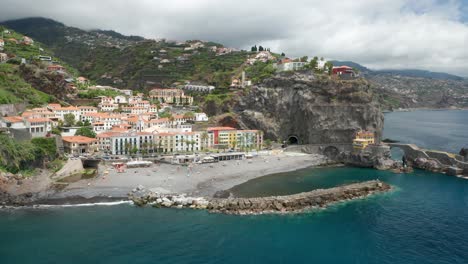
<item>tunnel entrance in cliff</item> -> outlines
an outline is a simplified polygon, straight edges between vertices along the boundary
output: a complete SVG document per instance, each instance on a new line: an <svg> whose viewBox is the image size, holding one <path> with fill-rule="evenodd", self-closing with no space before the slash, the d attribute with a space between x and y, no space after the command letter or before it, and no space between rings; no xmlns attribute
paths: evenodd
<svg viewBox="0 0 468 264"><path fill-rule="evenodd" d="M288 145L297 145L299 144L299 140L297 136L289 136L288 139Z"/></svg>
<svg viewBox="0 0 468 264"><path fill-rule="evenodd" d="M323 154L324 155L328 158L330 159L334 159L339 155L339 151L337 147L333 146L329 146L324 149Z"/></svg>

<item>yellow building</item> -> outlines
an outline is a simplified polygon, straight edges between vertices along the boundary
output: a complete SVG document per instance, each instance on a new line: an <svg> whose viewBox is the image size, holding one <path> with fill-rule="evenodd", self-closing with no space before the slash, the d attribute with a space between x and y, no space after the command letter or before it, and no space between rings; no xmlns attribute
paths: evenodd
<svg viewBox="0 0 468 264"><path fill-rule="evenodd" d="M375 142L374 132L364 131L358 131L355 138L353 141L353 149L359 151L365 149L368 145L376 143Z"/></svg>

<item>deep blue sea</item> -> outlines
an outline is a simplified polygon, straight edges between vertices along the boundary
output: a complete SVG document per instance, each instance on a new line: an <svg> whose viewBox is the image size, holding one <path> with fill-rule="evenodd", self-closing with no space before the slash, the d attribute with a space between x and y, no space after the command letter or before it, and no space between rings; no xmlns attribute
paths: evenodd
<svg viewBox="0 0 468 264"><path fill-rule="evenodd" d="M395 191L361 200L338 204L328 209L295 215L232 216L190 210L139 208L128 205L34 209L21 209L10 211L0 211L0 263L216 263L422 263L468 263L468 180L421 171L410 174L393 174L389 172L354 168L322 168L303 170L291 173L263 177L237 188L242 194L257 193L267 195L272 192L283 194L332 186L344 183L378 178L396 186ZM386 114L385 136L405 142L413 142L424 147L456 151L468 141L468 111L419 111Z"/></svg>

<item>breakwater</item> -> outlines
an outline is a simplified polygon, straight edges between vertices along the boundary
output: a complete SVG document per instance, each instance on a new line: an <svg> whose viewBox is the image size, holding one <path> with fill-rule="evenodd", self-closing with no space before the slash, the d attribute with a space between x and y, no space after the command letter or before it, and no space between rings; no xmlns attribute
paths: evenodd
<svg viewBox="0 0 468 264"><path fill-rule="evenodd" d="M389 184L376 180L369 181L325 189L321 189L290 195L253 198L217 198L187 197L184 195L175 195L159 194L139 188L129 194L129 199L133 201L135 205L140 206L151 205L154 207L167 207L200 209L204 209L212 212L243 215L279 213L295 213L314 208L323 208L330 204L365 197L372 194L387 191L392 188Z"/></svg>

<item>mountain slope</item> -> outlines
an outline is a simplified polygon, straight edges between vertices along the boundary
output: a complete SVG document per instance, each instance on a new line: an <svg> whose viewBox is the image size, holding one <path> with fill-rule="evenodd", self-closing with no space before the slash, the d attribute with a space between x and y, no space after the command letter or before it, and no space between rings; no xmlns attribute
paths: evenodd
<svg viewBox="0 0 468 264"><path fill-rule="evenodd" d="M156 85L166 86L171 85L175 82L196 81L220 87L226 87L230 84L232 76L245 61L248 52L234 52L217 57L213 49L222 48L221 44L209 42L191 41L180 43L165 41L146 40L142 38L133 36L127 37L113 31L104 31L100 30L88 31L66 26L61 23L49 19L39 18L30 18L4 22L0 23L31 36L47 44L57 56L75 67L87 77L94 80L103 85L113 85L121 88L142 89ZM203 43L192 48L194 43Z"/></svg>
<svg viewBox="0 0 468 264"><path fill-rule="evenodd" d="M423 70L371 70L357 63L349 61L333 61L334 65L347 65L356 69L367 78L380 95L380 101L384 108L390 110L400 108L418 108L422 107L437 108L460 107L468 107L468 80L461 77L445 73L427 71Z"/></svg>
<svg viewBox="0 0 468 264"><path fill-rule="evenodd" d="M49 19L39 18L30 18L3 22L16 30L29 35L48 45L54 54L76 68L85 76L102 85L112 85L117 87L143 90L155 86L170 86L188 81L197 82L213 85L217 87L228 87L233 76L238 76L244 67L246 58L253 53L243 51L231 52L221 55L213 51L222 48L221 44L196 41L177 42L148 40L132 36L128 37L113 31L96 30L92 31L87 31L65 25ZM424 107L433 108L460 107L468 107L468 80L455 75L419 70L386 70L376 71L350 61L332 61L336 65L348 65L357 69L365 77L379 94L381 103L385 109Z"/></svg>
<svg viewBox="0 0 468 264"><path fill-rule="evenodd" d="M0 26L0 30L3 34L6 41L3 52L7 54L8 59L5 63L0 63L0 104L25 102L30 105L39 106L51 101L55 101L58 99L66 100L70 91L65 80L67 78L76 76L77 70L59 60L47 46L37 41L29 44L22 43L24 35L9 29ZM50 56L54 62L60 64L66 68L67 74L61 74L46 70L47 64L40 60L39 56Z"/></svg>

